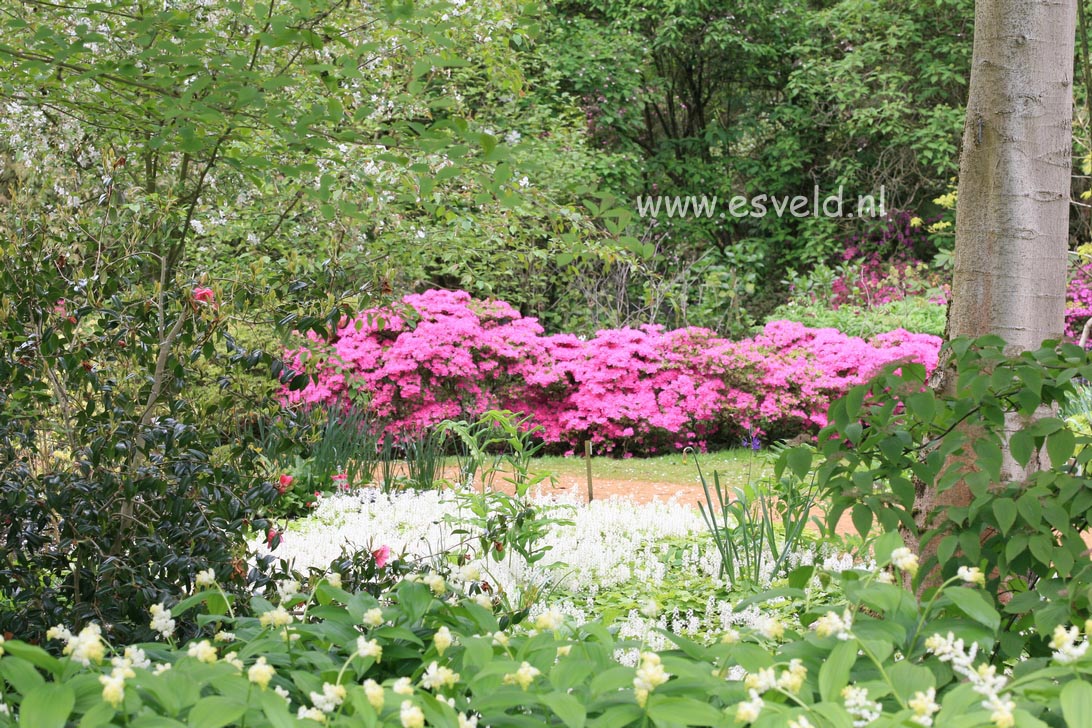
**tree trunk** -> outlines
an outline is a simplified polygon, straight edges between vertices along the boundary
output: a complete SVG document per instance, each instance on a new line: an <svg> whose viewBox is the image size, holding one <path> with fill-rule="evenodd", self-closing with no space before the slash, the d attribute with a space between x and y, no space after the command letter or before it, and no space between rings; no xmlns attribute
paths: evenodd
<svg viewBox="0 0 1092 728"><path fill-rule="evenodd" d="M953 298L949 313L947 338L999 334L1015 350L1037 349L1045 338L1059 338L1063 332L1068 241L1073 70L1076 6L1074 0L977 0L976 7L973 58L959 177Z"/></svg>
<svg viewBox="0 0 1092 728"><path fill-rule="evenodd" d="M1064 327L1072 133L1072 89L1076 11L1076 0L976 0L973 57L959 177L953 288L945 338L997 334L1005 340L1011 352L1038 348L1044 340L1061 338ZM948 505L968 505L972 497L965 485L959 484L939 495L926 486L920 494L918 513L923 523ZM954 383L942 366L935 384L942 392ZM1005 473L1008 478L1022 478L1023 471L1009 458ZM974 467L970 461L955 466Z"/></svg>

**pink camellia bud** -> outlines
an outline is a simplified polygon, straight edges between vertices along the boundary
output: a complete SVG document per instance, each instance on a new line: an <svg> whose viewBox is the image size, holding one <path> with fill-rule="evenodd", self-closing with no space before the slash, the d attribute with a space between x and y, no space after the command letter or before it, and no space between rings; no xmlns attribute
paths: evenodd
<svg viewBox="0 0 1092 728"><path fill-rule="evenodd" d="M196 287L193 291L193 297L195 301L207 304L215 304L215 298L213 290L207 287Z"/></svg>
<svg viewBox="0 0 1092 728"><path fill-rule="evenodd" d="M276 529L270 526L267 533L267 547L272 548L275 540L277 539L279 535Z"/></svg>
<svg viewBox="0 0 1092 728"><path fill-rule="evenodd" d="M294 479L293 476L286 474L282 474L279 478L279 484L277 489L282 496L291 486Z"/></svg>
<svg viewBox="0 0 1092 728"><path fill-rule="evenodd" d="M372 554L375 560L377 568L383 569L388 562L389 562L391 553L389 545L384 545L373 551Z"/></svg>

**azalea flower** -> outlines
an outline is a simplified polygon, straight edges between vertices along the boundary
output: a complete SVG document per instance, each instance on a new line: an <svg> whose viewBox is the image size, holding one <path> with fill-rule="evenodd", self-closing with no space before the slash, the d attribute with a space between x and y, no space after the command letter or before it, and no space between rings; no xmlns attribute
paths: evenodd
<svg viewBox="0 0 1092 728"><path fill-rule="evenodd" d="M384 568L390 559L391 553L390 547L385 544L372 552L372 555L375 560L376 567L380 569Z"/></svg>

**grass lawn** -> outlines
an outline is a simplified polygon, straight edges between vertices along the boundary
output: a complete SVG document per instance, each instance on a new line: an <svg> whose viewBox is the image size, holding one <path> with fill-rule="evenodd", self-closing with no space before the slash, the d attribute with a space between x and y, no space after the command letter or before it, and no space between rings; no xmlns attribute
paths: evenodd
<svg viewBox="0 0 1092 728"><path fill-rule="evenodd" d="M757 479L771 470L763 454L740 448L708 453L683 455L678 453L653 457L620 459L607 457L592 457L592 479L628 480L687 485L700 485L696 463L697 459L707 480L712 483L713 471L719 471L722 483L739 484ZM586 477L586 466L583 457L548 456L535 459L532 468L537 472L548 471L558 475L582 479Z"/></svg>

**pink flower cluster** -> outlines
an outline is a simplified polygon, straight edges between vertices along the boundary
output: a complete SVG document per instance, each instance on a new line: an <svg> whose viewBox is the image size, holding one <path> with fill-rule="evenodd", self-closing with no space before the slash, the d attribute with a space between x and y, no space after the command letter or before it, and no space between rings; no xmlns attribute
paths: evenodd
<svg viewBox="0 0 1092 728"><path fill-rule="evenodd" d="M909 296L920 295L932 289L941 289L945 294L936 302L947 303L947 287L939 274L926 272L923 262L911 259L886 261L877 254L871 254L853 262L849 273L836 277L832 283L828 304L836 310L843 305L872 307L904 299ZM845 251L847 261L860 252L851 247Z"/></svg>
<svg viewBox="0 0 1092 728"><path fill-rule="evenodd" d="M285 395L289 404L330 405L346 399L365 404L396 435L419 432L447 418L471 417L500 407L529 415L546 442L564 447L590 439L604 450L655 452L662 449L704 445L708 441L733 441L746 431L790 435L824 425L828 401L893 361L915 361L934 368L940 344L939 338L897 330L866 341L829 329L811 329L794 322L774 321L754 338L731 342L706 329L665 330L658 326L604 330L588 340L565 334L547 336L534 318L525 318L505 302L475 300L468 293L435 290L405 297L399 307L366 311L340 326L332 346L313 337L311 346L289 353L294 368L314 374L308 387Z"/></svg>
<svg viewBox="0 0 1092 728"><path fill-rule="evenodd" d="M1092 315L1092 264L1078 264L1071 271L1067 289L1067 302L1065 318L1065 335L1074 340L1079 340L1085 323Z"/></svg>

